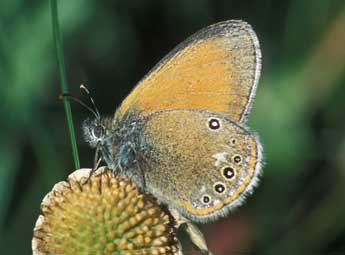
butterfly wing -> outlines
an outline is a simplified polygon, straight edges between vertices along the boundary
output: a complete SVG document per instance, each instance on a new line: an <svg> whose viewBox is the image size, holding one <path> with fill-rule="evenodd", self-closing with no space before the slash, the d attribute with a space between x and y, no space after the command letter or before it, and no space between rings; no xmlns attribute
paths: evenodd
<svg viewBox="0 0 345 255"><path fill-rule="evenodd" d="M142 133L142 148L140 152L145 160L142 166L146 184L146 189L156 197L170 206L177 209L186 217L195 221L203 222L223 216L232 209L240 205L258 182L261 166L262 156L260 143L257 137L251 132L223 114L200 110L173 110L154 113L146 118Z"/></svg>
<svg viewBox="0 0 345 255"><path fill-rule="evenodd" d="M243 21L235 20L230 20L212 25L201 30L179 45L150 71L125 100L117 111L116 116L120 119L127 111L136 110L141 115L146 115L160 110L187 109L205 109L226 114L230 118L237 121L244 121L250 109L261 71L261 54L258 40L250 25Z"/></svg>

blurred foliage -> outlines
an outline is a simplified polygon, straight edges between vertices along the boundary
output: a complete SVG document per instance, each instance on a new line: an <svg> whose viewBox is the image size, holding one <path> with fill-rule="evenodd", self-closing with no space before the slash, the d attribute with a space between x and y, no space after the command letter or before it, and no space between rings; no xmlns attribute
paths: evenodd
<svg viewBox="0 0 345 255"><path fill-rule="evenodd" d="M202 226L212 249L216 255L242 254L345 254L345 204L343 196L345 189L345 10L345 2L341 0L299 0L279 1L267 0L223 1L190 0L162 1L156 0L134 1L117 0L91 1L59 1L59 16L64 39L64 48L68 82L72 94L82 96L78 86L84 82L91 90L103 114L110 115L142 76L175 45L200 28L215 22L228 19L243 19L252 24L259 37L263 53L263 68L262 77L250 119L250 127L259 133L265 146L266 167L261 185L243 208L227 219ZM38 215L40 201L56 182L64 179L74 168L62 102L58 100L59 91L57 67L52 36L49 1L2 0L0 4L0 94L1 98L0 117L0 249L2 254L30 254L33 225ZM85 144L77 128L78 142L82 167L92 167L93 151ZM76 128L90 114L77 105L73 105ZM186 254L196 253L186 239Z"/></svg>

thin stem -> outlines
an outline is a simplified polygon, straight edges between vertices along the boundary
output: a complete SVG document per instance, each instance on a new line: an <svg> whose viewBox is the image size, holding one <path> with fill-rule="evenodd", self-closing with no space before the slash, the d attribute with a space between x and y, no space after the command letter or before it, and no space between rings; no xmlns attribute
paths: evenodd
<svg viewBox="0 0 345 255"><path fill-rule="evenodd" d="M53 37L55 45L58 66L60 78L60 86L63 94L68 93L68 87L66 79L66 74L64 60L62 42L59 26L58 20L58 16L57 1L55 0L50 0L51 8L52 21ZM77 147L75 135L72 115L71 108L70 104L67 98L63 98L63 102L66 115L67 123L71 141L72 151L74 162L76 169L80 169L80 164Z"/></svg>

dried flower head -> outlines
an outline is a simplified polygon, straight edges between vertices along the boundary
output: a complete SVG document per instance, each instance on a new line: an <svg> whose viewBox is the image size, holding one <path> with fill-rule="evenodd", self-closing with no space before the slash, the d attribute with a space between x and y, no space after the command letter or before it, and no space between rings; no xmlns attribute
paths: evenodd
<svg viewBox="0 0 345 255"><path fill-rule="evenodd" d="M68 182L61 182L55 185L53 189L43 200L41 207L42 213L37 220L33 235L32 246L34 255L59 254L83 254L88 255L97 254L119 254L123 255L140 254L165 255L178 253L177 242L172 217L150 196L142 193L130 180L120 177L101 167L86 183L91 169L79 169L69 176Z"/></svg>

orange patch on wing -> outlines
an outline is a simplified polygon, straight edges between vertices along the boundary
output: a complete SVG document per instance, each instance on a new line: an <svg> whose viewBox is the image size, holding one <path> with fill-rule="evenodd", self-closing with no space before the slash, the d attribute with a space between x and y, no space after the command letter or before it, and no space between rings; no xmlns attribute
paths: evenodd
<svg viewBox="0 0 345 255"><path fill-rule="evenodd" d="M117 113L120 117L131 108L134 108L144 115L161 110L182 109L206 109L212 111L225 113L234 120L240 120L243 113L248 103L253 83L254 49L250 48L251 42L251 38L247 37L241 39L241 45L244 45L243 49L234 52L229 49L228 38L222 37L214 37L193 42L169 58L164 61L142 81L137 86L122 104ZM247 67L245 68L237 63L239 61ZM251 50L253 51L252 53L242 53ZM252 59L248 58L252 55Z"/></svg>
<svg viewBox="0 0 345 255"><path fill-rule="evenodd" d="M191 213L195 215L204 216L202 215L207 215L220 209L237 199L239 197L249 184L252 179L253 178L255 169L258 158L257 153L258 148L255 140L251 137L249 141L249 147L251 148L250 159L248 163L248 175L243 181L236 191L229 197L228 197L216 204L207 208L196 208L190 203L186 201L179 200L175 201L176 204L182 207Z"/></svg>

